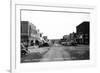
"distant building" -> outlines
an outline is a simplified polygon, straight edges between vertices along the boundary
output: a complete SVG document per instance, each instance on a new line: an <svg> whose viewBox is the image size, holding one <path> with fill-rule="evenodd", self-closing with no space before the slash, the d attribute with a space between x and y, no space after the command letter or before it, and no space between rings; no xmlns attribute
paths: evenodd
<svg viewBox="0 0 100 73"><path fill-rule="evenodd" d="M70 41L70 35L64 35L63 38L63 40Z"/></svg>
<svg viewBox="0 0 100 73"><path fill-rule="evenodd" d="M64 34L63 39L68 39L69 37L69 35L65 35Z"/></svg>
<svg viewBox="0 0 100 73"><path fill-rule="evenodd" d="M70 33L69 38L70 36L70 40L75 40L76 38L76 33L74 32L72 33Z"/></svg>
<svg viewBox="0 0 100 73"><path fill-rule="evenodd" d="M77 42L80 44L89 44L89 36L90 32L89 34L90 30L90 22L89 21L85 21L83 22L76 27L77 38Z"/></svg>

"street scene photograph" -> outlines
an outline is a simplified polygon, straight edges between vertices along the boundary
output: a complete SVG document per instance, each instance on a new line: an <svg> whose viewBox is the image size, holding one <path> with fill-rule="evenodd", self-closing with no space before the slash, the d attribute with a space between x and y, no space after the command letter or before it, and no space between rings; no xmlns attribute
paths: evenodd
<svg viewBox="0 0 100 73"><path fill-rule="evenodd" d="M89 13L69 12L53 11L49 11L29 10L21 10L20 31L20 53L21 63L41 62L47 62L64 61L73 61L86 60L90 60L90 15Z"/></svg>

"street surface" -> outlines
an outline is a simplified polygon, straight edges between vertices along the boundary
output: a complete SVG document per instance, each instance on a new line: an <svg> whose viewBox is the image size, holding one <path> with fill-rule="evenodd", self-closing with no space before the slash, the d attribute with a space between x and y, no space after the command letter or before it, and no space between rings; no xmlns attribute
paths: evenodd
<svg viewBox="0 0 100 73"><path fill-rule="evenodd" d="M69 52L66 51L62 48L64 47L58 44L54 44L47 53L43 55L43 58L39 61L58 61L56 60L61 61L62 59L62 62L65 58L69 60L71 59Z"/></svg>
<svg viewBox="0 0 100 73"><path fill-rule="evenodd" d="M79 46L63 46L57 43L54 43L51 47L47 47L35 48L35 49L32 47L29 48L30 53L26 56L21 58L21 62L24 62L22 63L27 62L36 62L51 61L57 61L72 60L82 60L89 59L89 46L84 45L86 46L83 45Z"/></svg>

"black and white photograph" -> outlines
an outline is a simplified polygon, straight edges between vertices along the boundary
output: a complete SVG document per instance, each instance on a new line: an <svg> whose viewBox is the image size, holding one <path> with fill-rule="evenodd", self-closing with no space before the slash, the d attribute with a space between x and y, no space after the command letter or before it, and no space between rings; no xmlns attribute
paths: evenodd
<svg viewBox="0 0 100 73"><path fill-rule="evenodd" d="M96 62L96 49L95 45L96 45L95 39L96 33L95 29L96 27L96 22L95 14L96 16L95 7L87 5L82 4L84 5L61 3L55 3L35 2L32 0L28 1L28 0L21 1L17 0L14 0L11 5L12 10L11 11L11 51L10 49L11 55L10 53L11 59L11 73L15 73L36 72L34 73L42 72L44 73L44 71L47 72L47 71L51 73L52 70L53 72L61 70L62 73L64 69L66 72L70 72L68 70L75 72L71 69L76 69L76 67L78 72L80 68L86 68L90 67L95 66Z"/></svg>
<svg viewBox="0 0 100 73"><path fill-rule="evenodd" d="M75 61L86 60L90 60L90 28L91 24L90 19L90 13L86 12L82 12L66 11L62 11L44 10L35 10L27 9L23 9L19 12L21 13L20 18L20 53L21 53L20 57L21 59L21 63L25 63L40 62L48 62L65 61Z"/></svg>

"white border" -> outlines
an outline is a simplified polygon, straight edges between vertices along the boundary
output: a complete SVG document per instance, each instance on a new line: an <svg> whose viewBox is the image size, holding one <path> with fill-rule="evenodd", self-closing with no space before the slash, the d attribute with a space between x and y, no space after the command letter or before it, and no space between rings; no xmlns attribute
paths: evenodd
<svg viewBox="0 0 100 73"><path fill-rule="evenodd" d="M55 69L63 69L75 67L74 68L78 67L77 68L81 67L94 66L95 64L95 48L96 50L95 45L95 8L90 6L91 7L87 6L71 5L68 6L67 4L67 6L58 4L54 5L56 4L52 5L54 4L48 4L48 5L44 3L44 4L41 5L41 4L15 4L17 2L12 2L11 5L12 5L11 10L11 71L12 73L16 73L28 71L39 71ZM90 33L90 42L91 40L90 45L90 60L76 61L71 61L55 62L50 62L34 63L20 64L20 51L19 53L20 49L20 9L25 9L38 10L42 9L40 10L47 10L62 11L69 11L80 12L78 11L83 12L89 12L91 14Z"/></svg>

